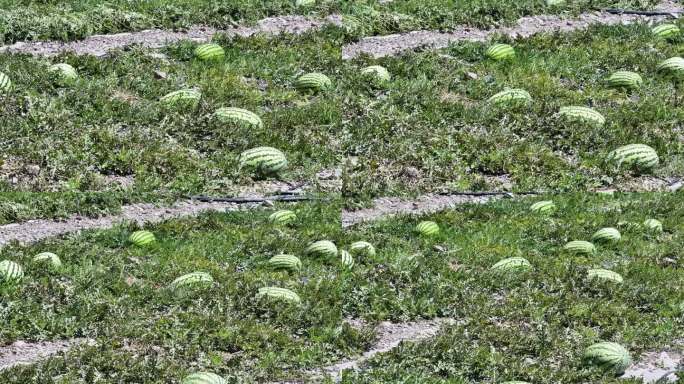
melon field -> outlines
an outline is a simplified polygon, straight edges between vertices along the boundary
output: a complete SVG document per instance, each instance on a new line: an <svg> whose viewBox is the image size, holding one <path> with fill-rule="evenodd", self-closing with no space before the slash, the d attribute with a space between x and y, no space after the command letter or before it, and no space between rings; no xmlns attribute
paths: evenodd
<svg viewBox="0 0 684 384"><path fill-rule="evenodd" d="M684 39L681 2L674 0L205 0L0 0L0 384L126 383L227 384L364 383L525 384L590 383L684 383Z"/></svg>

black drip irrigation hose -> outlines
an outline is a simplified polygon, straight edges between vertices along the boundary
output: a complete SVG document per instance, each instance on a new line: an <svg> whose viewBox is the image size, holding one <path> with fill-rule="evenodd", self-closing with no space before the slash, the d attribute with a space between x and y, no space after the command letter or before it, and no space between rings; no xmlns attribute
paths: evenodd
<svg viewBox="0 0 684 384"><path fill-rule="evenodd" d="M241 204L248 203L259 203L277 201L289 202L321 200L313 196L290 194L282 194L280 195L275 195L263 197L215 197L200 195L188 196L188 199L201 202L220 202Z"/></svg>
<svg viewBox="0 0 684 384"><path fill-rule="evenodd" d="M614 8L595 8L595 10L612 14L616 14L620 15L623 14L627 14L647 16L667 16L677 18L679 13L680 15L683 11L682 10L670 11L645 11L633 10Z"/></svg>

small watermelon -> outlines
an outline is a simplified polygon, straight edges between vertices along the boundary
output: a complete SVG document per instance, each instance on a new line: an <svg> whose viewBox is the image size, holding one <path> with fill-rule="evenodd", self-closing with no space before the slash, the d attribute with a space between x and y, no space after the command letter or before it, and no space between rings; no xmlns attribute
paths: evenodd
<svg viewBox="0 0 684 384"><path fill-rule="evenodd" d="M280 300L297 304L301 303L300 297L294 292L288 289L276 287L265 287L259 289L256 296L258 300L265 299L269 299Z"/></svg>
<svg viewBox="0 0 684 384"><path fill-rule="evenodd" d="M350 270L352 269L355 263L353 258L349 252L345 250L340 250L340 256L342 265L345 269Z"/></svg>
<svg viewBox="0 0 684 384"><path fill-rule="evenodd" d="M619 344L611 342L601 342L592 345L587 348L584 353L584 360L593 365L597 366L606 371L612 371L617 375L622 375L632 362L630 354L624 347Z"/></svg>
<svg viewBox="0 0 684 384"><path fill-rule="evenodd" d="M317 0L295 0L295 6L299 8L300 7L309 7L315 5L316 1Z"/></svg>
<svg viewBox="0 0 684 384"><path fill-rule="evenodd" d="M293 255L283 254L274 256L268 260L268 265L273 269L278 270L282 270L299 271L301 268L301 262L299 258Z"/></svg>
<svg viewBox="0 0 684 384"><path fill-rule="evenodd" d="M597 280L612 282L617 283L622 283L623 279L621 275L615 272L609 270L603 269L591 269L587 271L587 278L590 280L596 279Z"/></svg>
<svg viewBox="0 0 684 384"><path fill-rule="evenodd" d="M23 278L24 274L23 270L21 266L15 262L8 260L3 260L0 264L0 282L5 282L12 283L20 281Z"/></svg>
<svg viewBox="0 0 684 384"><path fill-rule="evenodd" d="M538 213L549 214L555 211L557 208L553 201L547 200L549 201L540 201L535 203L530 206L530 210L533 212Z"/></svg>
<svg viewBox="0 0 684 384"><path fill-rule="evenodd" d="M671 39L675 38L680 34L680 30L678 26L670 23L662 24L656 26L652 28L652 32L655 36L666 39Z"/></svg>
<svg viewBox="0 0 684 384"><path fill-rule="evenodd" d="M302 91L312 91L316 92L320 91L324 91L332 88L332 83L330 79L325 75L321 73L309 73L299 77L295 83L295 89Z"/></svg>
<svg viewBox="0 0 684 384"><path fill-rule="evenodd" d="M239 127L256 128L263 128L263 123L260 117L251 111L245 109L232 107L223 107L216 110L213 116L222 123L227 124L231 124Z"/></svg>
<svg viewBox="0 0 684 384"><path fill-rule="evenodd" d="M181 384L228 384L228 381L216 374L208 372L197 372L199 373L194 373L187 376L181 381Z"/></svg>
<svg viewBox="0 0 684 384"><path fill-rule="evenodd" d="M62 265L60 258L56 254L49 252L43 252L38 254L33 258L33 262L38 263L47 263L53 268L60 268Z"/></svg>
<svg viewBox="0 0 684 384"><path fill-rule="evenodd" d="M271 214L268 219L270 223L280 225L285 225L293 223L297 220L297 216L293 211L287 210L280 210Z"/></svg>
<svg viewBox="0 0 684 384"><path fill-rule="evenodd" d="M494 95L488 99L489 103L499 106L523 106L528 105L532 102L532 98L530 94L525 90L521 89L507 89Z"/></svg>
<svg viewBox="0 0 684 384"><path fill-rule="evenodd" d="M661 73L671 78L680 79L684 78L684 58L680 57L674 57L667 59L657 65L656 70Z"/></svg>
<svg viewBox="0 0 684 384"><path fill-rule="evenodd" d="M363 241L358 241L350 244L350 254L357 256L367 256L372 257L376 255L375 249L373 245L367 242Z"/></svg>
<svg viewBox="0 0 684 384"><path fill-rule="evenodd" d="M6 93L10 91L12 88L12 83L9 77L5 74L1 72L0 73L0 92Z"/></svg>
<svg viewBox="0 0 684 384"><path fill-rule="evenodd" d="M64 63L60 63L52 65L48 69L48 71L56 76L60 84L65 85L71 84L77 80L78 75L74 67L68 64Z"/></svg>
<svg viewBox="0 0 684 384"><path fill-rule="evenodd" d="M196 108L199 104L202 95L200 91L195 89L183 89L168 93L160 98L160 103L166 107L170 108L191 109Z"/></svg>
<svg viewBox="0 0 684 384"><path fill-rule="evenodd" d="M499 61L504 60L511 59L515 57L515 51L513 47L507 44L503 44L499 43L500 44L495 44L489 47L486 52L486 56L494 60Z"/></svg>
<svg viewBox="0 0 684 384"><path fill-rule="evenodd" d="M144 230L139 230L141 231L136 231L132 233L129 237L129 241L135 245L142 247L147 246L155 242L156 242L156 238L152 232Z"/></svg>
<svg viewBox="0 0 684 384"><path fill-rule="evenodd" d="M362 69L361 72L364 77L371 79L374 85L382 85L387 83L392 79L387 69L382 66L376 65L372 65L374 66L369 66Z"/></svg>
<svg viewBox="0 0 684 384"><path fill-rule="evenodd" d="M269 147L258 147L242 152L239 156L238 160L240 165L240 169L249 169L261 174L268 175L274 175L286 169L288 165L288 162L283 152L275 148Z"/></svg>
<svg viewBox="0 0 684 384"><path fill-rule="evenodd" d="M640 171L646 171L650 170L659 164L659 158L655 150L650 146L643 144L630 144L618 148L608 154L606 160L610 163L614 163L619 168L636 169Z"/></svg>
<svg viewBox="0 0 684 384"><path fill-rule="evenodd" d="M208 286L212 285L214 281L211 275L205 272L193 272L177 278L170 285L170 289L177 290L186 288L201 287Z"/></svg>
<svg viewBox="0 0 684 384"><path fill-rule="evenodd" d="M220 60L225 57L225 52L223 48L219 45L214 43L207 43L199 46L195 49L194 53L197 58L203 61L211 61Z"/></svg>
<svg viewBox="0 0 684 384"><path fill-rule="evenodd" d="M619 231L615 228L610 227L606 227L598 230L592 236L591 240L597 242L617 242L621 240L621 235Z"/></svg>
<svg viewBox="0 0 684 384"><path fill-rule="evenodd" d="M338 252L336 245L332 242L328 240L322 240L311 243L304 251L306 254L314 256L329 257L336 257Z"/></svg>
<svg viewBox="0 0 684 384"><path fill-rule="evenodd" d="M618 88L635 89L640 87L643 83L642 77L638 74L634 72L628 71L615 71L608 79L608 84L612 87Z"/></svg>
<svg viewBox="0 0 684 384"><path fill-rule="evenodd" d="M418 233L423 236L433 236L439 233L440 229L437 223L436 223L432 221L422 221L415 228Z"/></svg>
<svg viewBox="0 0 684 384"><path fill-rule="evenodd" d="M571 241L566 244L563 248L571 253L580 254L592 255L596 253L596 247L591 243L586 241L576 240L575 241Z"/></svg>
<svg viewBox="0 0 684 384"><path fill-rule="evenodd" d="M643 226L647 229L656 232L661 232L663 231L663 227L662 222L656 219L648 219L643 222Z"/></svg>
<svg viewBox="0 0 684 384"><path fill-rule="evenodd" d="M491 271L506 273L527 271L532 269L532 266L529 261L522 257L512 257L501 260L493 265L490 269Z"/></svg>
<svg viewBox="0 0 684 384"><path fill-rule="evenodd" d="M568 121L578 122L581 123L596 127L602 127L605 123L605 118L598 112L591 108L580 106L569 106L565 107L561 107L558 113L558 115Z"/></svg>

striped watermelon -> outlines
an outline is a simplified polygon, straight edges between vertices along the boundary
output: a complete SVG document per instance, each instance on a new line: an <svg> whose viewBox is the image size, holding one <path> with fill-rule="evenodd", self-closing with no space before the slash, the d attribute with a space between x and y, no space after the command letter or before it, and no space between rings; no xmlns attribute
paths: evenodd
<svg viewBox="0 0 684 384"><path fill-rule="evenodd" d="M607 371L612 371L617 375L622 375L632 362L629 352L619 344L611 342L601 342L592 345L587 348L584 353L584 360L589 363Z"/></svg>
<svg viewBox="0 0 684 384"><path fill-rule="evenodd" d="M499 43L500 44L495 44L489 47L486 52L486 56L494 60L500 61L501 60L511 59L515 57L515 51L513 47L507 44L503 44Z"/></svg>
<svg viewBox="0 0 684 384"><path fill-rule="evenodd" d="M214 113L214 117L223 124L232 124L238 126L252 128L263 128L263 123L260 117L251 111L245 109L232 107L223 107L218 109Z"/></svg>
<svg viewBox="0 0 684 384"><path fill-rule="evenodd" d="M7 282L11 283L20 281L23 278L24 274L22 267L18 264L12 261L8 260L3 260L0 264L0 282Z"/></svg>
<svg viewBox="0 0 684 384"><path fill-rule="evenodd" d="M294 292L288 289L276 287L265 287L259 289L256 296L259 300L263 299L267 299L282 300L288 302L299 304L301 301L300 297Z"/></svg>
<svg viewBox="0 0 684 384"><path fill-rule="evenodd" d="M228 381L216 374L208 372L197 372L199 373L194 373L187 376L182 380L181 384L228 384Z"/></svg>
<svg viewBox="0 0 684 384"><path fill-rule="evenodd" d="M275 224L282 225L286 225L294 222L297 218L296 214L292 211L288 210L280 210L271 214L268 219L270 223Z"/></svg>
<svg viewBox="0 0 684 384"><path fill-rule="evenodd" d="M643 222L643 225L646 229L657 232L661 232L663 231L663 227L662 222L656 219L648 219Z"/></svg>
<svg viewBox="0 0 684 384"><path fill-rule="evenodd" d="M439 233L440 229L436 222L430 221L422 221L417 225L415 229L420 235L427 236L433 236Z"/></svg>
<svg viewBox="0 0 684 384"><path fill-rule="evenodd" d="M522 257L512 257L501 260L493 265L490 269L496 272L519 272L531 270L532 266L529 261Z"/></svg>
<svg viewBox="0 0 684 384"><path fill-rule="evenodd" d="M275 148L269 147L255 147L257 148L250 149L241 153L238 158L240 169L250 169L262 174L269 175L277 174L287 168L288 162L283 152Z"/></svg>
<svg viewBox="0 0 684 384"><path fill-rule="evenodd" d="M129 241L135 245L142 247L147 246L155 242L156 242L156 238L152 232L144 230L139 230L141 231L136 231L132 233L129 237Z"/></svg>
<svg viewBox="0 0 684 384"><path fill-rule="evenodd" d="M591 280L595 279L605 281L617 283L623 283L623 279L621 275L615 272L609 270L603 269L591 269L587 271L587 279Z"/></svg>
<svg viewBox="0 0 684 384"><path fill-rule="evenodd" d="M56 254L49 252L43 252L38 254L33 258L33 262L38 263L43 263L47 262L52 268L58 268L62 266L61 260Z"/></svg>
<svg viewBox="0 0 684 384"><path fill-rule="evenodd" d="M298 7L307 7L315 5L316 1L317 0L295 0L295 6Z"/></svg>
<svg viewBox="0 0 684 384"><path fill-rule="evenodd" d="M299 77L295 83L295 88L301 91L323 91L332 88L332 83L330 79L325 75L321 73L309 73Z"/></svg>
<svg viewBox="0 0 684 384"><path fill-rule="evenodd" d="M643 144L630 144L618 148L608 154L607 161L614 163L620 168L636 169L640 171L650 170L659 164L659 158L655 150L650 146Z"/></svg>
<svg viewBox="0 0 684 384"><path fill-rule="evenodd" d="M573 253L580 254L592 255L596 253L596 247L591 243L586 241L574 240L576 241L571 241L566 244L563 248L568 251Z"/></svg>
<svg viewBox="0 0 684 384"><path fill-rule="evenodd" d="M580 106L569 106L565 107L561 107L558 113L559 116L569 121L579 122L590 125L596 127L602 127L605 123L605 118L598 112L591 108Z"/></svg>
<svg viewBox="0 0 684 384"><path fill-rule="evenodd" d="M293 255L283 254L274 256L268 260L268 265L273 269L278 270L282 270L299 271L301 268L301 262L299 258Z"/></svg>
<svg viewBox="0 0 684 384"><path fill-rule="evenodd" d="M643 82L642 77L638 74L634 72L628 71L615 71L608 79L608 83L611 87L633 89L639 88Z"/></svg>
<svg viewBox="0 0 684 384"><path fill-rule="evenodd" d="M550 201L540 201L535 203L530 206L530 209L532 212L539 213L549 214L553 212L557 209L556 205L552 201L548 200Z"/></svg>
<svg viewBox="0 0 684 384"><path fill-rule="evenodd" d="M350 246L350 251L352 255L359 256L367 256L372 257L376 255L375 249L373 245L367 242L363 241L353 242Z"/></svg>
<svg viewBox="0 0 684 384"><path fill-rule="evenodd" d="M60 63L52 65L48 68L48 72L54 74L58 79L60 83L64 85L73 83L78 77L77 71L71 65L64 63Z"/></svg>
<svg viewBox="0 0 684 384"><path fill-rule="evenodd" d="M621 235L619 231L615 228L610 227L606 227L598 230L592 236L591 240L597 242L617 242L621 240Z"/></svg>
<svg viewBox="0 0 684 384"><path fill-rule="evenodd" d="M173 107L193 109L197 107L200 101L202 95L200 91L196 89L182 89L175 91L171 92L161 97L159 101L163 105L167 107Z"/></svg>
<svg viewBox="0 0 684 384"><path fill-rule="evenodd" d="M312 243L304 250L305 254L314 256L333 257L337 256L338 250L335 244L328 240L321 240Z"/></svg>
<svg viewBox="0 0 684 384"><path fill-rule="evenodd" d="M197 58L203 61L207 61L220 60L225 57L225 52L223 48L219 45L214 43L207 43L199 46L195 49L194 53Z"/></svg>
<svg viewBox="0 0 684 384"><path fill-rule="evenodd" d="M661 24L656 26L652 28L652 33L657 36L661 38L668 39L676 38L680 34L680 30L678 26L674 24L667 23L665 24Z"/></svg>
<svg viewBox="0 0 684 384"><path fill-rule="evenodd" d="M500 106L521 106L530 104L532 102L532 98L530 94L525 90L521 89L507 89L494 95L488 99L488 102Z"/></svg>
<svg viewBox="0 0 684 384"><path fill-rule="evenodd" d="M361 72L365 77L372 79L373 83L377 85L385 84L391 80L391 77L387 69L382 66L376 65L372 65L374 66L369 66L362 69Z"/></svg>
<svg viewBox="0 0 684 384"><path fill-rule="evenodd" d="M212 285L214 281L212 276L210 274L203 272L193 272L177 278L171 283L170 287L174 290L194 287L199 286L208 286Z"/></svg>
<svg viewBox="0 0 684 384"><path fill-rule="evenodd" d="M12 87L12 83L9 77L5 74L1 72L0 73L0 92L5 92L5 93L10 91Z"/></svg>
<svg viewBox="0 0 684 384"><path fill-rule="evenodd" d="M674 57L667 59L657 65L656 70L666 75L666 76L678 79L684 78L684 58L680 57Z"/></svg>
<svg viewBox="0 0 684 384"><path fill-rule="evenodd" d="M353 258L349 252L345 250L340 250L340 254L341 262L344 268L348 270L352 269L355 263Z"/></svg>

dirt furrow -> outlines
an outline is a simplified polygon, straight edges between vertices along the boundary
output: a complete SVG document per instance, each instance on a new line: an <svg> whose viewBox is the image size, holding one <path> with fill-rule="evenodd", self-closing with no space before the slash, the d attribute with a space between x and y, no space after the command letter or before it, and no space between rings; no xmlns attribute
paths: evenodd
<svg viewBox="0 0 684 384"><path fill-rule="evenodd" d="M17 365L28 364L34 363L41 359L45 358L58 353L66 351L75 346L86 343L91 345L93 340L83 339L71 339L67 340L38 342L34 343L21 341L17 341L10 345L4 347L0 347L0 370L7 369Z"/></svg>

